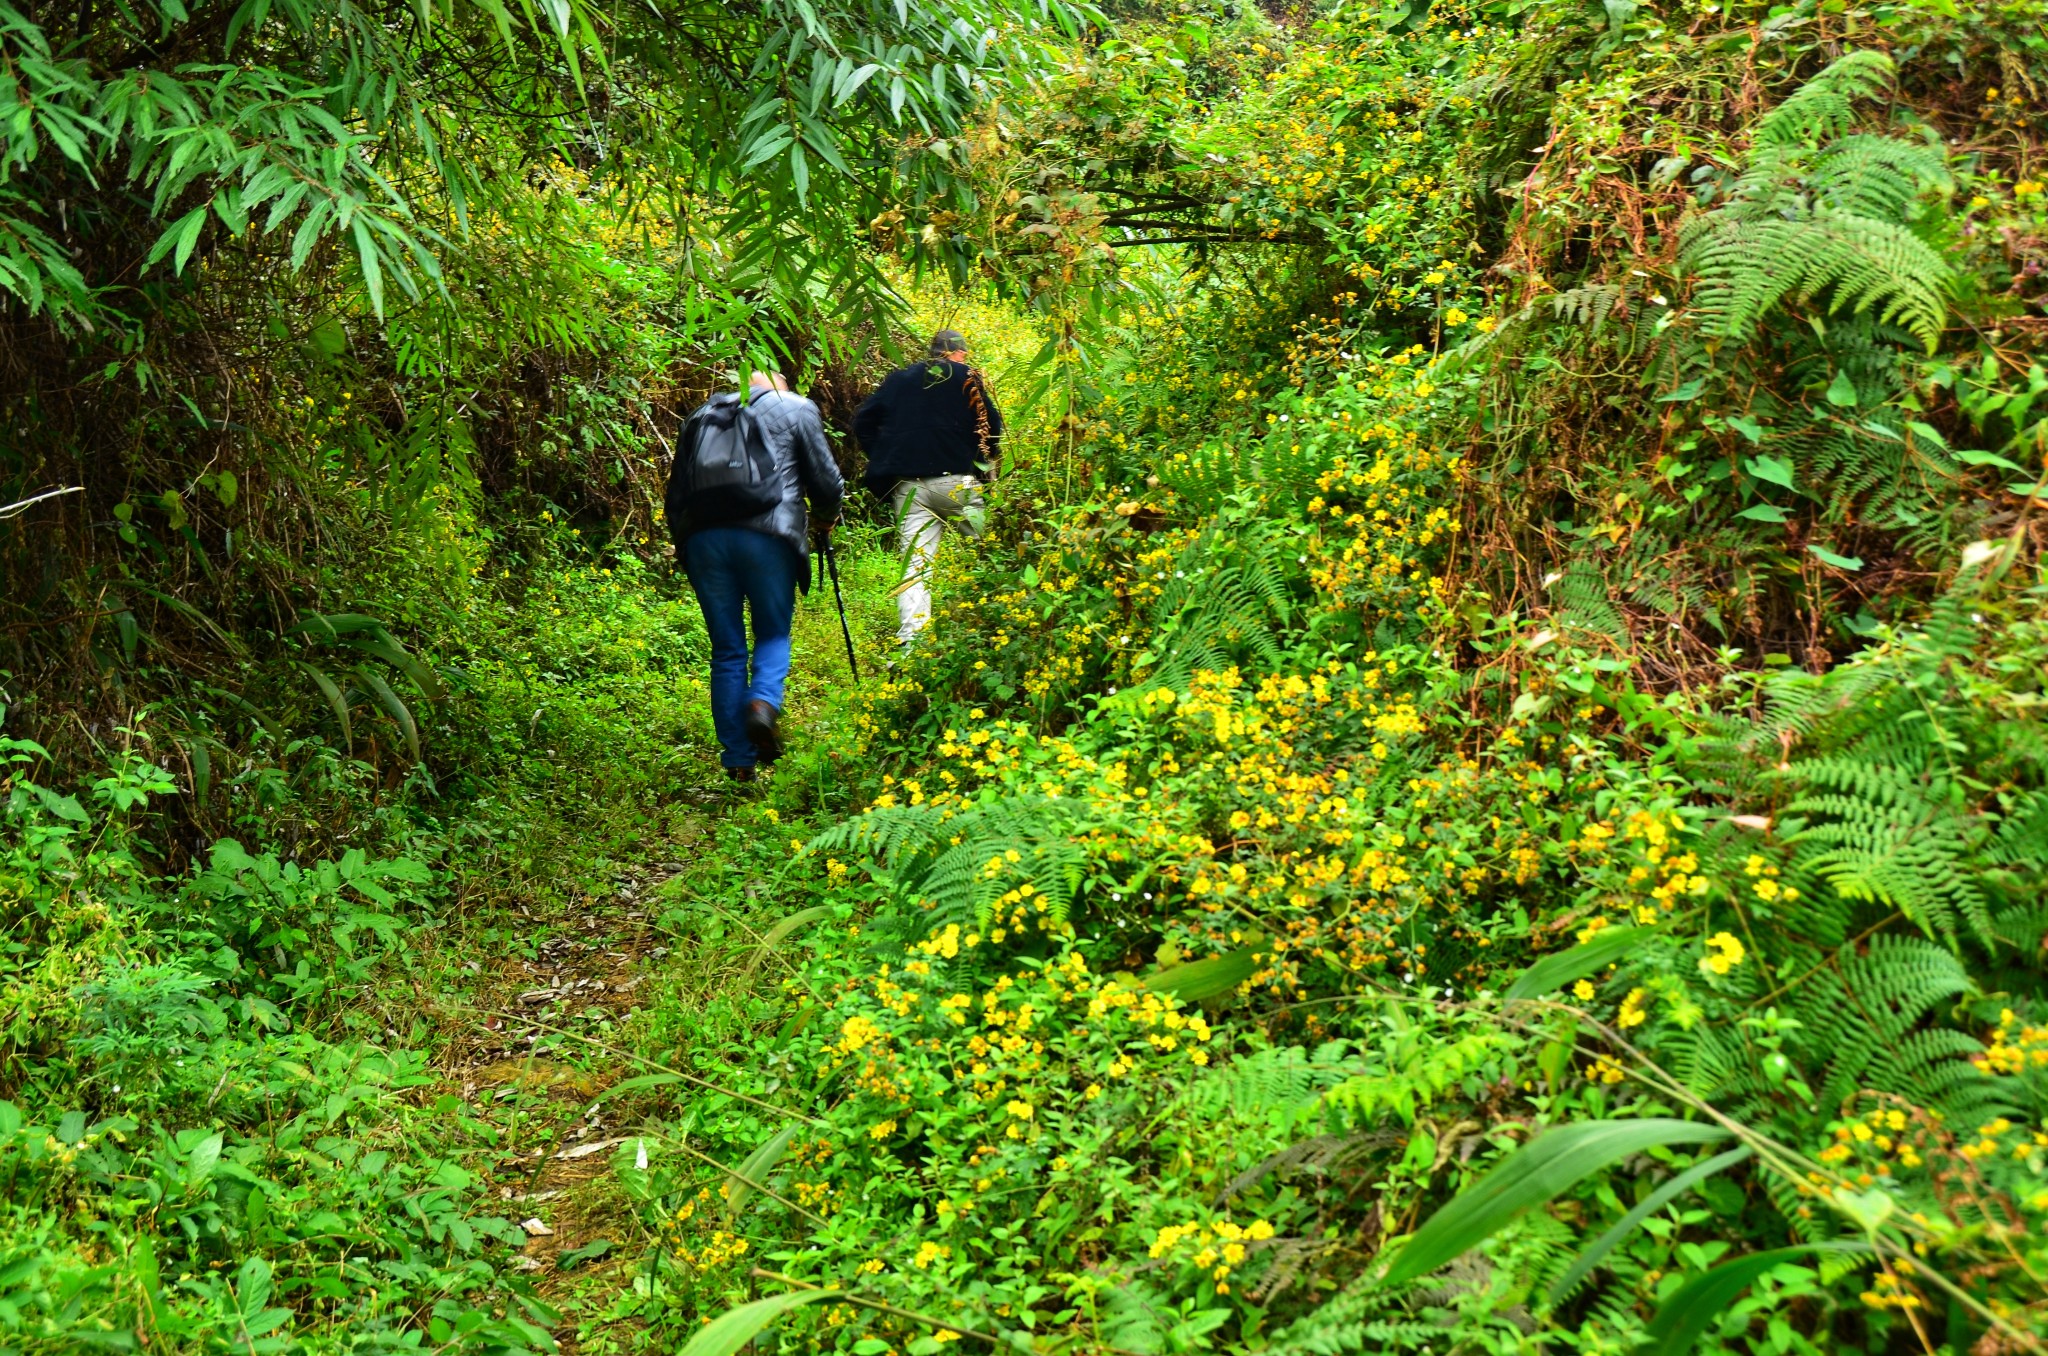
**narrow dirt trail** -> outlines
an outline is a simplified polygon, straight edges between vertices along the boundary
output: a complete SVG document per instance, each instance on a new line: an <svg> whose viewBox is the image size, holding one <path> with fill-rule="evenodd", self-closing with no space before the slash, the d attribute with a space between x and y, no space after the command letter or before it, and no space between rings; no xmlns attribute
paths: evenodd
<svg viewBox="0 0 2048 1356"><path fill-rule="evenodd" d="M536 940L531 947L462 959L474 981L444 1048L445 1091L458 1097L497 1136L497 1165L488 1182L498 1214L522 1223L529 1236L513 1266L531 1277L539 1297L566 1312L555 1337L566 1356L578 1353L577 1319L611 1291L601 1274L644 1251L640 1228L612 1176L643 1121L629 1099L605 1100L604 1093L627 1079L659 1070L651 1052L635 1049L636 1023L654 1009L687 1028L694 1011L674 1011L752 982L742 968L723 964L722 955L760 943L749 921L768 886L719 861L719 827L738 808L776 795L778 778L808 775L790 767L750 787L719 779L708 729L691 733L704 776L675 794L683 808L644 862L622 864L603 887L575 892L565 906L544 916L521 914ZM793 745L832 748L852 685L829 591L814 591L799 609L784 725ZM893 577L893 557L868 558L846 573L862 576L866 586L849 596L857 633L873 633L895 609L878 585ZM730 927L717 940L698 939L676 918L719 914Z"/></svg>

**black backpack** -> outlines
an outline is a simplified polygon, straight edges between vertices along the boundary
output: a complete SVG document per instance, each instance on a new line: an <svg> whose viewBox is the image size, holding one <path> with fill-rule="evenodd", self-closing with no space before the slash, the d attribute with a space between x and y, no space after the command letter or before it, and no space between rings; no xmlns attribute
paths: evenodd
<svg viewBox="0 0 2048 1356"><path fill-rule="evenodd" d="M686 526L693 529L746 520L767 512L780 504L782 489L774 462L757 425L755 414L734 395L722 392L692 414L681 436L664 496L672 537L679 537Z"/></svg>

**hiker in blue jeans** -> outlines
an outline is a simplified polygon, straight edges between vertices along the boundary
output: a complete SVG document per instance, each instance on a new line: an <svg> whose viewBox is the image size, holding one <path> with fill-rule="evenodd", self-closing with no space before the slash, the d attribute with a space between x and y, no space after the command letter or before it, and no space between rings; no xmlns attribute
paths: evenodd
<svg viewBox="0 0 2048 1356"><path fill-rule="evenodd" d="M772 508L737 521L701 524L671 500L668 516L680 559L703 611L711 647L710 704L723 767L733 780L754 781L757 767L774 763L784 750L779 720L791 657L791 628L797 593L808 588L810 534L804 499L808 498L822 537L837 519L843 496L843 481L826 442L817 406L790 391L782 374L754 372L745 407L780 492ZM677 446L683 456L700 418L722 402L738 403L738 395L723 392L693 414ZM750 656L746 620L751 612L753 640Z"/></svg>

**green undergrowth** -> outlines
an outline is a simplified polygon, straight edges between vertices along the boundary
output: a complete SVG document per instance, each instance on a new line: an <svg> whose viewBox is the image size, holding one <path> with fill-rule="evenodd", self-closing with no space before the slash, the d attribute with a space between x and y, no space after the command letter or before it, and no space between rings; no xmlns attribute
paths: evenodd
<svg viewBox="0 0 2048 1356"><path fill-rule="evenodd" d="M33 683L8 737L0 895L0 1350L850 1353L1725 1353L2010 1356L2048 1343L2048 730L2041 318L2048 218L2038 100L2048 42L2033 8L1912 1L1288 6L1119 2L1062 37L1017 27L1006 68L856 66L804 0L756 72L822 44L742 125L760 190L701 222L596 171L519 172L591 254L640 262L537 297L562 340L499 346L467 310L424 310L480 341L426 382L424 332L364 301L277 368L246 486L173 428L242 436L202 382L66 501L106 540L61 562L65 608L7 623ZM1012 427L983 538L946 544L930 631L893 650L895 558L871 504L844 534L859 680L822 591L802 605L788 760L750 789L719 776L703 704L701 627L650 521L667 429L745 348L796 348L836 416L871 384L886 279L918 328L967 327ZM858 169L827 153L826 102L931 121L913 148L878 130ZM943 46L1024 10L901 6L895 24ZM852 25L901 62L884 5ZM942 262L975 287L955 296L906 269ZM602 117L641 119L628 81ZM8 577L43 569L24 534Z"/></svg>
<svg viewBox="0 0 2048 1356"><path fill-rule="evenodd" d="M723 1002L665 973L615 1015L549 1014L513 1065L477 1072L522 984L512 976L562 936L638 945L637 966L686 916L651 903L653 935L619 919L621 879L684 869L666 893L727 895L693 858L735 794L719 775L705 704L702 623L685 586L626 552L594 555L565 530L526 569L518 587L479 576L419 650L435 655L440 700L411 689L427 759L401 784L380 775L362 728L350 729L356 753L312 735L275 748L275 764L213 790L212 810L234 829L170 872L156 806L193 789L169 768L180 746L153 738L147 713L117 735L106 776L85 787L50 786L39 745L7 738L4 989L0 989L1 1349L546 1351L560 1314L513 1261L529 1238L510 1194L537 1169L532 1153L572 1139L588 1097L622 1076L606 1049L642 1001L690 1016L692 1041ZM774 780L776 802L799 807L833 795L840 767L828 735L848 695L844 651L828 588L801 605L790 724L799 751ZM864 648L893 615L883 583L893 565L855 537L843 564ZM741 1000L730 1018L736 1031L759 1015Z"/></svg>

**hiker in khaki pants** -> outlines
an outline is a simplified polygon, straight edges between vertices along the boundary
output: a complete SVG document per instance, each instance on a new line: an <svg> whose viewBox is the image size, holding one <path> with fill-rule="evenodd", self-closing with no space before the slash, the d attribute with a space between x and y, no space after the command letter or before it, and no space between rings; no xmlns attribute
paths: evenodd
<svg viewBox="0 0 2048 1356"><path fill-rule="evenodd" d="M1003 423L981 373L969 365L966 339L956 330L944 329L932 337L927 359L893 372L855 414L854 430L869 459L865 482L875 493L889 495L896 511L906 574L898 592L899 640L907 645L931 620L930 569L943 536L950 529L978 536L983 524L982 488L997 466Z"/></svg>

